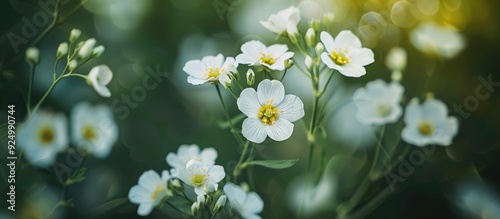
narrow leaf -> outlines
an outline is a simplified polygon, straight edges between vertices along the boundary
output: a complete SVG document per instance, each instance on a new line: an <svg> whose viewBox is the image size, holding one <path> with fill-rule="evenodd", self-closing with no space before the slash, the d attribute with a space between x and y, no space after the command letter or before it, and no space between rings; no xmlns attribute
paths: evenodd
<svg viewBox="0 0 500 219"><path fill-rule="evenodd" d="M292 160L259 160L248 162L247 165L256 165L265 167L273 169L281 169L288 168L294 165L298 160L299 159L296 159Z"/></svg>

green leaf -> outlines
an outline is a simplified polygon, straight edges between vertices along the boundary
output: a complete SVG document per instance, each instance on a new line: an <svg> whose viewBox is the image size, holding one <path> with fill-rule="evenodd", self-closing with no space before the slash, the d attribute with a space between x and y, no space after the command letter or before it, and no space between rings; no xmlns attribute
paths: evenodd
<svg viewBox="0 0 500 219"><path fill-rule="evenodd" d="M247 116L241 113L237 115L232 118L231 117L231 121L234 125L235 124L242 120ZM228 121L218 121L217 123L220 128L222 129L226 129L230 127Z"/></svg>
<svg viewBox="0 0 500 219"><path fill-rule="evenodd" d="M121 206L127 202L128 202L128 198L119 198L107 202L98 206L94 207L95 208L90 209L89 213L93 216L97 216L107 212L113 209L115 209Z"/></svg>
<svg viewBox="0 0 500 219"><path fill-rule="evenodd" d="M273 169L283 169L288 168L294 165L298 160L299 159L295 159L293 160L261 160L251 161L246 164L247 165L256 165L265 167Z"/></svg>

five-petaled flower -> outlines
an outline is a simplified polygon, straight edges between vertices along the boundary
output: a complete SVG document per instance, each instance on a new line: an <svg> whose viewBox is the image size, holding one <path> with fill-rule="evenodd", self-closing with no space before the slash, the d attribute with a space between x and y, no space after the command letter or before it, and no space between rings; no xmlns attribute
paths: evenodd
<svg viewBox="0 0 500 219"><path fill-rule="evenodd" d="M402 108L400 104L404 89L400 84L395 82L388 84L386 84L383 80L379 79L368 83L365 88L360 88L354 93L353 100L357 107L357 118L363 125L381 125L394 122L398 120L402 114Z"/></svg>
<svg viewBox="0 0 500 219"><path fill-rule="evenodd" d="M135 204L139 204L139 207L137 211L138 215L142 216L146 216L150 214L153 208L159 205L163 201L168 198L173 196L173 192L168 189L167 184L168 181L171 177L168 171L163 171L161 178L158 173L153 170L148 170L143 173L140 177L137 185L134 186L129 190L128 197L130 201Z"/></svg>
<svg viewBox="0 0 500 219"><path fill-rule="evenodd" d="M179 169L177 174L179 179L180 179L185 183L189 185L194 187L194 190L197 195L204 195L213 190L217 191L218 184L225 176L224 168L219 165L207 165L192 158L186 165L185 169Z"/></svg>
<svg viewBox="0 0 500 219"><path fill-rule="evenodd" d="M338 71L345 76L350 77L360 77L366 74L365 66L374 62L374 54L371 49L363 48L361 42L358 37L354 35L351 31L345 30L339 33L335 39L327 32L323 31L320 36L321 40L325 47L326 51L321 54L321 60L330 68Z"/></svg>
<svg viewBox="0 0 500 219"><path fill-rule="evenodd" d="M221 53L216 56L206 56L199 60L192 60L187 62L183 68L184 71L189 75L187 79L188 82L194 85L198 85L206 83L218 83L222 84L226 88L230 86L233 75L231 74L237 73L238 64L233 57L227 57L224 61L224 57Z"/></svg>
<svg viewBox="0 0 500 219"><path fill-rule="evenodd" d="M285 69L285 61L293 57L294 53L292 52L288 52L288 46L284 44L275 44L267 47L261 42L256 40L252 40L243 44L241 48L242 53L237 56L236 57L237 62L243 64L247 64L251 66L263 66L268 69L272 70L276 70L280 71Z"/></svg>
<svg viewBox="0 0 500 219"><path fill-rule="evenodd" d="M269 30L280 35L284 35L287 33L287 29L288 25L295 25L295 26L299 23L300 19L300 12L297 7L292 6L290 7L282 10L275 14L272 14L268 19L268 21L260 21L261 25L262 25Z"/></svg>
<svg viewBox="0 0 500 219"><path fill-rule="evenodd" d="M302 101L295 95L285 95L284 85L279 81L266 79L259 84L256 90L252 88L247 88L242 91L240 96L237 101L238 108L248 117L243 121L242 132L243 136L250 141L257 143L263 142L267 136L276 141L282 141L288 139L292 134L294 126L292 122L299 120L304 116L304 106Z"/></svg>
<svg viewBox="0 0 500 219"><path fill-rule="evenodd" d="M262 212L264 205L263 201L257 193L253 192L246 193L242 188L230 182L225 185L223 189L230 203L232 209L234 209L242 218L247 219L255 219L262 218L258 214Z"/></svg>
<svg viewBox="0 0 500 219"><path fill-rule="evenodd" d="M177 151L177 154L171 152L167 154L166 161L173 169L171 171L172 175L176 176L178 171L186 168L186 164L191 160L194 159L203 163L207 165L214 165L217 157L217 151L213 148L205 148L200 152L198 145L194 144L190 145L180 145Z"/></svg>
<svg viewBox="0 0 500 219"><path fill-rule="evenodd" d="M402 132L402 139L411 144L418 146L423 146L431 144L446 146L450 145L454 136L458 133L458 120L454 117L448 117L448 110L445 104L441 101L434 99L428 99L421 105L419 105L419 100L415 97L408 105L406 109L405 120L406 125Z"/></svg>
<svg viewBox="0 0 500 219"><path fill-rule="evenodd" d="M110 97L111 93L107 86L110 82L112 80L113 74L112 72L107 65L100 65L92 68L89 73L87 79L88 83L93 86L97 93L103 97Z"/></svg>

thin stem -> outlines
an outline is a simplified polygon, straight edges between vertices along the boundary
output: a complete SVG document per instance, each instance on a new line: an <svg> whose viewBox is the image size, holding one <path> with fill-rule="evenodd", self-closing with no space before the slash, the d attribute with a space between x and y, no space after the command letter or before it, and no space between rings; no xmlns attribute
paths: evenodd
<svg viewBox="0 0 500 219"><path fill-rule="evenodd" d="M27 104L27 109L28 115L31 115L31 99L32 93L33 81L35 68L36 64L31 64L30 67L31 67L30 74L28 93Z"/></svg>
<svg viewBox="0 0 500 219"><path fill-rule="evenodd" d="M59 62L59 60L61 59L57 58L54 65L53 80L56 80L57 74L57 66Z"/></svg>
<svg viewBox="0 0 500 219"><path fill-rule="evenodd" d="M247 152L249 144L249 141L247 141L244 145L243 151L237 164L233 172L234 180L236 181L240 173L244 158Z"/></svg>
<svg viewBox="0 0 500 219"><path fill-rule="evenodd" d="M231 130L231 132L235 138L237 140L238 144L243 145L243 141L239 135L239 134L236 133L236 129L232 121L229 113L226 106L221 93L220 88L218 84L216 84L215 87L217 91L217 93L223 108L224 114L227 120Z"/></svg>
<svg viewBox="0 0 500 219"><path fill-rule="evenodd" d="M377 207L390 195L392 191L391 191L390 187L388 187L378 194L375 197L354 213L350 215L349 215L345 218L353 219L364 218L369 214Z"/></svg>
<svg viewBox="0 0 500 219"><path fill-rule="evenodd" d="M61 77L58 78L54 81L53 82L49 88L43 96L38 102L34 108L32 112L33 113L38 109L43 102L53 89L58 82L63 78Z"/></svg>
<svg viewBox="0 0 500 219"><path fill-rule="evenodd" d="M63 75L61 76L62 78L74 76L76 77L80 77L84 79L87 79L88 78L87 75L72 73L70 74Z"/></svg>
<svg viewBox="0 0 500 219"><path fill-rule="evenodd" d="M280 80L280 81L284 81L283 80L285 77L288 69L285 69L285 70Z"/></svg>

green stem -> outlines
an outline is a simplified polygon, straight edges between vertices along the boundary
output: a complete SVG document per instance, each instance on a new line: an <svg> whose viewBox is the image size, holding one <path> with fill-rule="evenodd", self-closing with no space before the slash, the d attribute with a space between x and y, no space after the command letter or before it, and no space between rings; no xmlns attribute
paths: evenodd
<svg viewBox="0 0 500 219"><path fill-rule="evenodd" d="M285 69L285 70L280 80L280 81L284 81L283 80L285 77L288 69Z"/></svg>
<svg viewBox="0 0 500 219"><path fill-rule="evenodd" d="M36 64L32 64L29 66L31 66L29 82L28 94L27 103L27 109L28 115L31 115L31 99L32 93L33 81L35 68Z"/></svg>
<svg viewBox="0 0 500 219"><path fill-rule="evenodd" d="M77 77L80 77L86 80L87 80L88 76L87 78L87 75L72 73L70 74L63 75L61 76L62 78L67 77L73 76Z"/></svg>
<svg viewBox="0 0 500 219"><path fill-rule="evenodd" d="M237 132L237 131L232 121L229 113L226 106L221 93L220 88L218 84L216 84L215 87L217 91L217 93L223 108L224 114L229 125L231 130L231 132L237 141L240 146L243 145L243 141Z"/></svg>
<svg viewBox="0 0 500 219"><path fill-rule="evenodd" d="M61 77L58 78L54 81L53 82L49 88L43 96L38 102L34 108L32 112L33 114L40 106L50 93L58 82L63 78Z"/></svg>
<svg viewBox="0 0 500 219"><path fill-rule="evenodd" d="M392 192L390 188L386 188L371 200L365 204L358 210L352 214L348 215L349 216L345 218L353 219L364 218L368 215L384 201L391 193Z"/></svg>

